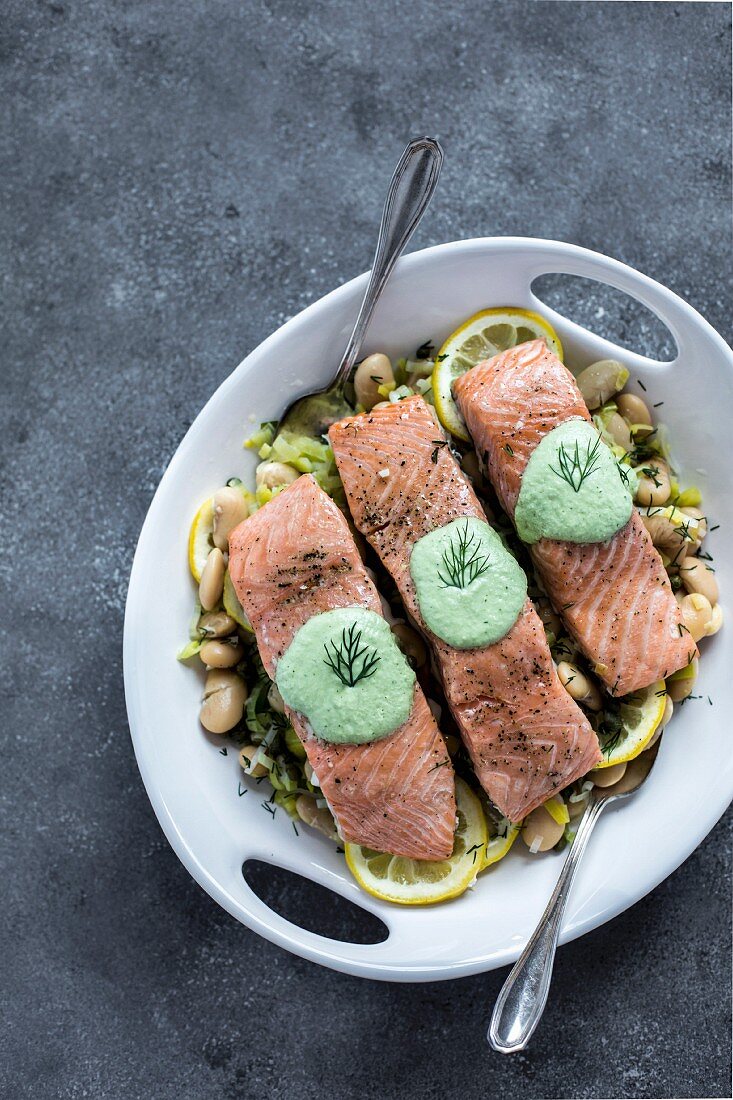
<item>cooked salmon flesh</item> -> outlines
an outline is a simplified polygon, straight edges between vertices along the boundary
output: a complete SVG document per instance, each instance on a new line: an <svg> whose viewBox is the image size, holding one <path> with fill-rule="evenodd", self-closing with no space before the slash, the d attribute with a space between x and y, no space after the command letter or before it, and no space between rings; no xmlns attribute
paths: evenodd
<svg viewBox="0 0 733 1100"><path fill-rule="evenodd" d="M612 694L620 697L647 686L689 664L698 650L685 626L662 561L636 509L627 524L606 542L585 544L542 539L529 549L552 603L594 669ZM573 375L540 339L516 346L474 367L454 382L455 395L483 465L506 512L513 518L524 471L535 446L556 426L572 418L591 419Z"/></svg>
<svg viewBox="0 0 733 1100"><path fill-rule="evenodd" d="M478 779L495 805L510 820L515 822L597 764L601 758L597 738L584 714L560 684L541 624L529 598L511 630L499 642L479 648L457 649L431 633L422 619L410 570L411 551L421 537L459 517L487 519L471 486L454 457L429 405L420 397L412 397L367 413L349 417L330 427L329 435L354 522L373 546L398 587L407 610L430 641L438 663L446 697L472 759Z"/></svg>
<svg viewBox="0 0 733 1100"><path fill-rule="evenodd" d="M237 595L253 627L264 668L274 680L277 664L300 627L319 613L355 605L382 614L379 596L363 564L343 514L310 475L303 475L238 527L230 538L230 572ZM417 859L437 860L449 857L453 847L456 813L453 769L441 734L420 687L415 685L413 707L407 722L383 739L362 744L334 744L315 737L305 716L290 710L288 716L305 749L343 839L386 852Z"/></svg>

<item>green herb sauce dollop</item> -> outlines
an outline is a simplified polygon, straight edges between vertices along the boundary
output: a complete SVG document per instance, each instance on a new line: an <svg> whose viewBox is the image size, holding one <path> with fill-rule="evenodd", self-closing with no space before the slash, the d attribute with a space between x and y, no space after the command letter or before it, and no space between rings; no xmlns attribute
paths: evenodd
<svg viewBox="0 0 733 1100"><path fill-rule="evenodd" d="M418 540L411 553L410 568L421 616L432 633L457 649L467 649L489 645L503 638L511 629L522 611L527 595L526 576L497 533L485 521L472 517L462 517L434 530Z"/></svg>
<svg viewBox="0 0 733 1100"><path fill-rule="evenodd" d="M633 471L622 468L593 425L582 419L571 419L557 426L544 436L531 455L524 472L514 517L518 534L525 543L534 543L543 538L578 543L596 543L608 540L629 521L633 507Z"/></svg>
<svg viewBox="0 0 733 1100"><path fill-rule="evenodd" d="M399 647L387 622L377 613L359 606L351 606L317 614L299 628L277 666L276 683L286 704L306 717L316 736L333 743L362 744L386 737L406 722L412 709L416 676Z"/></svg>

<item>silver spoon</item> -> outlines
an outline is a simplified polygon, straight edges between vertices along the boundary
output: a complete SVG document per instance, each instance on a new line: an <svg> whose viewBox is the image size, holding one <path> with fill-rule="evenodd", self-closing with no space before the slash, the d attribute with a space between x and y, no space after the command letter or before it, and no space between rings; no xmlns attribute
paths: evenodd
<svg viewBox="0 0 733 1100"><path fill-rule="evenodd" d="M631 762L617 784L606 789L594 788L552 895L536 929L503 986L496 1003L487 1035L488 1043L500 1053L512 1053L525 1048L539 1023L547 1001L559 935L567 902L575 874L598 818L607 806L636 792L646 780L655 762L661 740L661 736L653 747Z"/></svg>
<svg viewBox="0 0 733 1100"><path fill-rule="evenodd" d="M318 436L324 433L333 422L354 411L345 400L344 387L357 361L371 317L392 271L424 213L436 188L443 160L443 150L435 139L425 137L409 141L398 163L389 187L382 216L372 271L356 321L338 370L331 383L324 389L296 399L283 414L275 434L285 429L303 434Z"/></svg>

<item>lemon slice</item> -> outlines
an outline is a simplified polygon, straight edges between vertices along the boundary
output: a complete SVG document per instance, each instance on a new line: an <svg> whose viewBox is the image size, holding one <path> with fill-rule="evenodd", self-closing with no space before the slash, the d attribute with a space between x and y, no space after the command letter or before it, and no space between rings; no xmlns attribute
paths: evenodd
<svg viewBox="0 0 733 1100"><path fill-rule="evenodd" d="M457 377L482 361L518 344L543 337L551 351L562 359L563 351L561 343L553 328L536 313L518 308L506 307L481 311L466 321L446 340L437 356L431 380L436 411L442 425L454 435L469 443L470 437L462 416L454 400L451 387Z"/></svg>
<svg viewBox="0 0 733 1100"><path fill-rule="evenodd" d="M222 600L225 612L240 626L249 632L253 632L248 619L237 597L230 575L228 568L225 572Z"/></svg>
<svg viewBox="0 0 733 1100"><path fill-rule="evenodd" d="M510 850L520 831L520 825L510 825L505 836L497 836L490 840L486 845L483 859L481 869L482 870L500 861Z"/></svg>
<svg viewBox="0 0 733 1100"><path fill-rule="evenodd" d="M214 518L213 497L203 503L195 515L190 529L188 545L188 557L190 570L196 582L200 582L203 569L209 553L213 547L213 524Z"/></svg>
<svg viewBox="0 0 733 1100"><path fill-rule="evenodd" d="M603 760L595 768L604 768L632 760L642 752L653 736L664 714L666 697L665 681L661 680L656 683L627 697L621 704L620 715L624 725L624 729L607 750L603 750Z"/></svg>
<svg viewBox="0 0 733 1100"><path fill-rule="evenodd" d="M359 885L370 894L383 900L405 905L425 905L450 899L464 892L475 880L477 873L483 867L481 854L487 843L487 826L481 803L465 782L456 778L456 793L458 823L455 835L453 853L449 859L438 861L416 860L379 852L357 844L347 843L345 847L345 857L350 870Z"/></svg>

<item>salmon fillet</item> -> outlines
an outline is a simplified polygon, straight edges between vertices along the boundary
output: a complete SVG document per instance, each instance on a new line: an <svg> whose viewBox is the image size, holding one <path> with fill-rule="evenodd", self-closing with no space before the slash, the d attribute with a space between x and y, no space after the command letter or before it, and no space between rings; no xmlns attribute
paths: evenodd
<svg viewBox="0 0 733 1100"><path fill-rule="evenodd" d="M622 696L647 686L690 663L698 649L685 626L660 557L636 509L628 523L605 543L581 544L543 539L529 549L554 607L612 695ZM538 442L555 427L573 417L592 420L573 376L541 339L508 350L468 371L454 382L455 396L487 473L506 512L513 518L525 467Z"/></svg>
<svg viewBox="0 0 733 1100"><path fill-rule="evenodd" d="M461 516L487 520L474 491L458 465L428 404L419 396L334 423L329 435L354 522L374 547L396 583L408 611L430 641L439 666L446 697L472 759L477 777L493 802L510 821L518 821L553 794L590 770L601 758L597 738L585 716L562 686L555 670L542 625L529 598L509 634L493 645L465 650L456 649L431 633L422 620L409 567L412 548L421 537Z"/></svg>
<svg viewBox="0 0 733 1100"><path fill-rule="evenodd" d="M263 665L273 680L277 665L299 628L315 614L356 604L382 615L378 593L365 569L343 514L310 475L304 475L244 522L231 534L229 568L235 590L254 630ZM384 739L359 745L335 744L316 738L304 716L286 708L291 722L302 743L344 840L410 858L433 860L449 858L453 847L456 814L453 770L445 744L420 687L416 684L412 711L408 721Z"/></svg>

